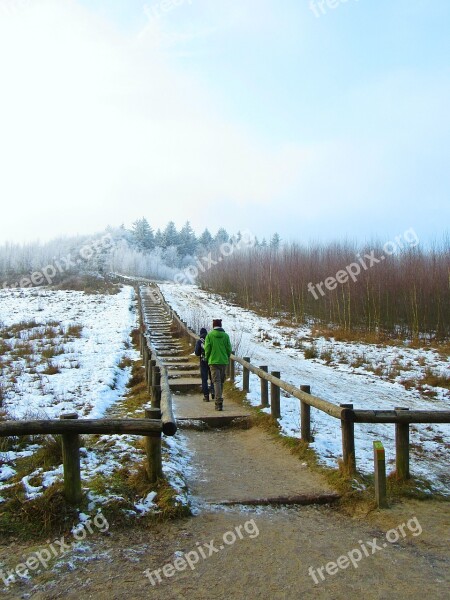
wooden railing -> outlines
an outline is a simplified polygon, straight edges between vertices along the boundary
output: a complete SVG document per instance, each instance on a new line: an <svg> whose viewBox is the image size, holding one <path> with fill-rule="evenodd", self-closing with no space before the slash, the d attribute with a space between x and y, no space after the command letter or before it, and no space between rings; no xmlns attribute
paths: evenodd
<svg viewBox="0 0 450 600"><path fill-rule="evenodd" d="M82 495L80 468L80 434L124 434L145 436L148 448L161 447L161 435L163 427L160 419L151 417L143 419L78 419L77 413L65 413L60 416L60 420L6 421L0 423L0 437L35 435L60 434L62 438L62 453L64 476L64 485L65 497L69 503L77 504L81 501ZM150 481L155 482L162 473L162 467L159 452L159 460L155 460L155 454L147 452L147 469Z"/></svg>
<svg viewBox="0 0 450 600"><path fill-rule="evenodd" d="M162 475L161 433L172 437L176 432L177 428L172 409L172 399L166 371L156 364L151 370L148 363L152 356L151 348L142 343L142 332L141 334L141 352L144 356L145 375L151 397L151 407L145 407L145 419L78 419L77 413L66 413L61 415L59 420L6 421L0 422L0 437L57 434L62 435L62 452L65 496L68 502L77 504L81 501L82 495L80 468L80 434L124 434L145 436L145 441L147 460L147 471L149 479L154 484ZM141 332L145 327L139 295L139 312L141 320Z"/></svg>
<svg viewBox="0 0 450 600"><path fill-rule="evenodd" d="M395 424L396 468L396 477L400 480L408 479L410 475L409 463L410 459L409 427L410 423L450 423L450 411L435 411L411 410L401 407L397 407L391 410L355 410L352 403L337 405L313 395L309 385L295 386L281 379L281 373L276 371L269 372L267 365L254 366L248 357L240 358L232 353L228 370L230 380L235 383L235 363L241 364L243 370L242 377L243 392L249 392L250 373L257 375L261 383L261 407L270 407L272 418L277 419L281 418L280 389L300 401L300 415L301 439L308 444L312 441L311 430L311 407L319 410L340 421L342 440L342 464L350 474L354 474L356 470L355 435L354 431L355 423L376 423ZM166 302L159 290L155 288L168 312L172 317L178 328L184 331L190 340L195 342L198 337Z"/></svg>

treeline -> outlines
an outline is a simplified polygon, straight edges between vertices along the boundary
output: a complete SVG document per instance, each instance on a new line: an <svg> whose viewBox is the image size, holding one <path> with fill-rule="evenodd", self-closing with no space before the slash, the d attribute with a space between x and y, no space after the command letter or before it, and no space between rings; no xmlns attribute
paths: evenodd
<svg viewBox="0 0 450 600"><path fill-rule="evenodd" d="M169 262L187 257L193 257L212 250L218 250L222 244L231 242L233 239L240 238L240 232L230 235L224 228L220 228L213 236L207 228L197 237L188 220L178 232L174 222L170 221L163 230L159 228L155 231L145 217L133 222L131 229L127 230L122 226L122 231L130 246L145 254L159 247L164 252L170 252ZM260 242L256 237L252 237L252 243L257 247L269 247L273 249L278 249L281 243L281 239L278 233L274 233L268 243L264 237Z"/></svg>
<svg viewBox="0 0 450 600"><path fill-rule="evenodd" d="M206 228L200 236L196 235L188 221L178 230L172 220L162 229L154 230L145 217L134 222L129 229L124 226L116 227L107 227L105 231L95 235L85 236L63 237L45 243L33 242L24 244L6 243L0 246L0 287L27 287L59 282L69 275L78 274L93 274L113 272L125 275L161 279L171 279L182 270L197 262L199 257L220 254L221 245L240 238L240 234L230 235L223 227L213 234ZM279 234L274 234L269 242L255 240L256 246L278 248L280 243Z"/></svg>
<svg viewBox="0 0 450 600"><path fill-rule="evenodd" d="M259 247L236 253L199 276L199 283L208 290L222 294L247 308L256 308L271 316L286 316L298 323L312 323L339 328L345 331L362 331L390 337L399 336L414 339L424 335L441 340L450 338L450 245L448 240L426 251L403 240L403 244L373 244L361 249L349 243L316 244L308 246L294 244L284 245L277 250Z"/></svg>

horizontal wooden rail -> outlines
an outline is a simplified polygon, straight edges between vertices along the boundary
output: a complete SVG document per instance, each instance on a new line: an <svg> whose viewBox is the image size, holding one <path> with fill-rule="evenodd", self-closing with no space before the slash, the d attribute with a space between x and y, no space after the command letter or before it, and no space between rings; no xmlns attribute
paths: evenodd
<svg viewBox="0 0 450 600"><path fill-rule="evenodd" d="M399 411L395 410L359 410L357 409L352 411L352 418L354 422L361 423L433 423L437 424L442 423L450 423L450 411L442 411L406 410Z"/></svg>
<svg viewBox="0 0 450 600"><path fill-rule="evenodd" d="M272 375L244 360L234 355L233 354L230 358L261 378L266 380L287 392L292 396L304 402L309 405L322 411L337 419L341 419L343 409L330 402L321 399L313 395L306 393L295 386L284 381Z"/></svg>
<svg viewBox="0 0 450 600"><path fill-rule="evenodd" d="M0 437L11 436L59 434L66 434L70 433L83 434L118 434L145 435L160 434L163 430L162 424L160 420L141 419L94 419L50 420L14 421L5 421L0 423Z"/></svg>
<svg viewBox="0 0 450 600"><path fill-rule="evenodd" d="M160 402L162 429L164 434L172 436L176 433L177 429L176 420L173 413L172 398L169 382L167 368L158 360L156 352L147 335L146 338L147 347L150 352L157 367L159 367L161 376L160 381L161 395Z"/></svg>

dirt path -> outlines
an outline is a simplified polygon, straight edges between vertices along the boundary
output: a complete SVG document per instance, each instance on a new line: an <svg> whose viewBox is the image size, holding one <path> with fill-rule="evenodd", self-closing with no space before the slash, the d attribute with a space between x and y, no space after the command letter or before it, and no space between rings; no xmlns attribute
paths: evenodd
<svg viewBox="0 0 450 600"><path fill-rule="evenodd" d="M228 428L203 430L185 429L181 431L192 468L187 475L196 515L188 519L159 525L148 532L135 526L126 531L114 528L103 534L96 532L80 548L66 556L55 570L45 571L27 583L17 582L2 590L4 598L67 599L131 600L146 597L168 600L189 598L201 600L222 599L311 599L338 600L351 599L386 600L403 598L423 600L424 596L434 600L448 598L450 509L449 504L435 501L406 503L384 511L376 511L360 520L349 518L330 506L250 507L220 505L222 501L306 493L321 494L331 492L327 483L261 430ZM203 403L200 396L180 392L175 395L175 413L187 420L213 416L213 404ZM31 549L30 544L12 544L0 549L0 561L14 567ZM245 415L245 411L225 398L223 418ZM180 389L190 386L183 380ZM189 375L183 367L183 378Z"/></svg>
<svg viewBox="0 0 450 600"><path fill-rule="evenodd" d="M325 494L334 492L321 477L310 471L308 467L278 444L274 444L269 435L257 427L246 429L211 429L203 431L191 430L183 431L188 446L194 450L191 459L193 470L187 477L189 488L196 501L202 505L220 503L224 501L234 501L282 496L291 496L305 494ZM229 406L225 405L224 410L226 416ZM197 402L202 402L200 395Z"/></svg>
<svg viewBox="0 0 450 600"><path fill-rule="evenodd" d="M423 600L424 595L437 600L447 598L449 580L448 540L450 517L449 504L433 501L407 503L386 511L377 511L364 520L351 519L328 506L247 508L242 506L224 507L216 504L224 499L265 496L273 494L329 491L328 486L287 451L257 428L245 430L231 428L222 430L201 431L189 430L182 433L193 463L189 481L195 500L197 515L189 519L157 526L155 530L147 531L135 527L125 531L111 528L106 534L97 533L87 540L82 549L66 557L57 570L45 572L28 584L16 583L2 593L5 598L32 598L38 600L89 598L103 600L136 599L146 597L166 600L188 598L201 600L250 598L298 600L299 598L333 600L360 598L383 600L402 598ZM21 561L21 555L30 551L28 545L14 545L0 551L0 559L10 565ZM403 524L403 534L397 529Z"/></svg>

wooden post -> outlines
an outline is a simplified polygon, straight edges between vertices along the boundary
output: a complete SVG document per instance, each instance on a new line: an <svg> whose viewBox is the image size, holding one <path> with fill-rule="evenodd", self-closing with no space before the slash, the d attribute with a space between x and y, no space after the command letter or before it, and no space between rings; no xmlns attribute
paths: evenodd
<svg viewBox="0 0 450 600"><path fill-rule="evenodd" d="M247 393L249 392L249 378L250 372L244 365L243 368L243 391ZM243 357L243 361L250 362L250 358L248 357Z"/></svg>
<svg viewBox="0 0 450 600"><path fill-rule="evenodd" d="M78 434L62 434L62 449L63 459L64 481L64 490L66 501L72 504L78 504L81 500L82 496L80 466L80 443ZM69 419L78 419L78 415L75 413L60 414L60 419L64 420Z"/></svg>
<svg viewBox="0 0 450 600"><path fill-rule="evenodd" d="M311 422L310 417L311 409L310 405L300 399L301 425L301 439L309 444L312 440L311 434ZM311 389L309 385L301 385L300 390L308 394L311 394Z"/></svg>
<svg viewBox="0 0 450 600"><path fill-rule="evenodd" d="M386 476L385 453L383 445L380 441L374 441L373 444L374 453L375 481L375 496L378 508L387 508L386 487Z"/></svg>
<svg viewBox="0 0 450 600"><path fill-rule="evenodd" d="M235 381L235 362L234 360L230 358L229 367L229 374L230 380L233 384ZM233 356L234 355L234 351L232 351Z"/></svg>
<svg viewBox="0 0 450 600"><path fill-rule="evenodd" d="M150 351L147 344L147 340L145 339L144 353L143 358L143 363L145 370L145 377L147 380L148 376L148 363L150 356Z"/></svg>
<svg viewBox="0 0 450 600"><path fill-rule="evenodd" d="M161 396L161 371L159 366L155 366L153 371L152 392L151 390L152 399L151 403L153 408L160 408Z"/></svg>
<svg viewBox="0 0 450 600"><path fill-rule="evenodd" d="M404 480L409 479L410 475L409 464L409 423L396 423L395 428L396 452L396 476L398 480ZM406 411L410 409L396 406L395 410L400 411Z"/></svg>
<svg viewBox="0 0 450 600"><path fill-rule="evenodd" d="M156 364L156 360L153 359L149 361L149 365L148 382L148 391L151 393L153 382L153 377L154 371Z"/></svg>
<svg viewBox="0 0 450 600"><path fill-rule="evenodd" d="M281 418L280 405L280 388L272 382L270 385L270 395L271 413L272 417L276 419ZM279 379L281 375L281 373L277 371L271 371L271 375Z"/></svg>
<svg viewBox="0 0 450 600"><path fill-rule="evenodd" d="M356 471L355 446L354 435L354 423L352 415L353 404L340 404L340 407L347 409L342 411L341 421L343 456L343 461L344 467L348 472L350 474L354 474Z"/></svg>
<svg viewBox="0 0 450 600"><path fill-rule="evenodd" d="M162 465L161 442L161 433L146 436L147 472L148 476L151 483L155 483L162 475ZM145 409L145 418L154 419L161 419L161 410L158 408L152 408L150 409Z"/></svg>
<svg viewBox="0 0 450 600"><path fill-rule="evenodd" d="M147 386L149 381L151 369L151 352L149 352L148 357L148 358L145 363L145 380L147 384Z"/></svg>
<svg viewBox="0 0 450 600"><path fill-rule="evenodd" d="M260 380L261 388L261 407L268 407L269 405L269 395L268 384L269 382L265 379L261 378ZM268 366L260 366L259 368L267 373L268 371Z"/></svg>

